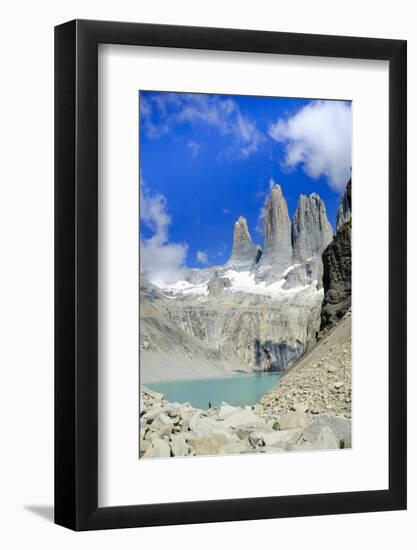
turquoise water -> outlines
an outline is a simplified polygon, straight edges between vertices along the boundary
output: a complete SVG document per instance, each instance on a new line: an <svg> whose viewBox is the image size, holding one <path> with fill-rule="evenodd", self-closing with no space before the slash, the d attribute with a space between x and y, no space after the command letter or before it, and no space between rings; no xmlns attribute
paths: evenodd
<svg viewBox="0 0 417 550"><path fill-rule="evenodd" d="M270 389L277 384L283 373L257 373L248 375L238 375L226 378L218 378L176 381L153 383L145 384L150 389L164 394L166 399L173 402L190 402L193 406L198 408L207 409L210 402L213 407L220 405L223 400L231 405L238 406L250 405L254 404Z"/></svg>

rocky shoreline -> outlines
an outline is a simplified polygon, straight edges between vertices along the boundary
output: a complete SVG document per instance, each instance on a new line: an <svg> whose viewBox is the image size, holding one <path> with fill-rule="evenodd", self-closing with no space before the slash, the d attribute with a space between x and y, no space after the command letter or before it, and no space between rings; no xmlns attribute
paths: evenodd
<svg viewBox="0 0 417 550"><path fill-rule="evenodd" d="M235 407L225 403L207 410L197 409L189 403L170 403L162 395L141 386L140 427L140 458L170 457L223 454L260 453L305 450L342 449L351 447L351 325L349 312L338 324L283 377L278 385L262 397L259 403L252 406Z"/></svg>
<svg viewBox="0 0 417 550"><path fill-rule="evenodd" d="M330 415L319 415L310 421L303 406L296 407L276 419L268 418L268 412L259 404L243 407L234 407L224 403L220 406L206 411L194 408L189 404L170 403L164 399L162 394L158 394L142 387L142 395L146 408L140 419L141 427L140 458L170 457L223 454L260 453L304 450L337 449L350 447L350 420L342 416Z"/></svg>

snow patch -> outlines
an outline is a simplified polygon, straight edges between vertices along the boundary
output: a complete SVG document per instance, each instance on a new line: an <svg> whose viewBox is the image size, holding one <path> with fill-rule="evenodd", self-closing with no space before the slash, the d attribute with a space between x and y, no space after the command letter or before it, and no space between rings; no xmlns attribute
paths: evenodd
<svg viewBox="0 0 417 550"><path fill-rule="evenodd" d="M225 289L226 292L237 293L239 292L273 297L274 298L281 299L310 289L311 291L318 292L316 281L308 285L295 287L290 289L286 289L282 288L286 281L286 277L290 272L301 264L294 264L286 269L283 273L280 280L269 284L264 281L258 282L255 279L255 273L248 271L237 271L231 268L221 273L220 277L230 280L231 286ZM206 280L198 283L192 283L186 280L181 279L173 283L153 282L154 285L164 292L167 297L173 299L178 295L187 296L199 296L198 300L205 300L209 294L208 287L210 277Z"/></svg>
<svg viewBox="0 0 417 550"><path fill-rule="evenodd" d="M277 298L300 292L309 288L316 288L316 281L309 285L301 286L290 289L283 289L282 287L286 281L285 277L267 286L266 281L258 282L255 281L255 274L248 271L239 272L232 270L227 270L222 277L227 278L231 281L231 286L227 290L231 292L244 292L253 294L266 295ZM283 274L283 276L287 275L297 265L292 265Z"/></svg>
<svg viewBox="0 0 417 550"><path fill-rule="evenodd" d="M180 280L176 282L169 284L164 284L160 282L154 282L153 284L165 292L170 292L175 294L192 295L197 295L208 296L208 280L202 283L194 284L184 280Z"/></svg>
<svg viewBox="0 0 417 550"><path fill-rule="evenodd" d="M285 276L297 267L301 266L303 264L295 264L291 266L290 266L282 273L282 277L285 278Z"/></svg>

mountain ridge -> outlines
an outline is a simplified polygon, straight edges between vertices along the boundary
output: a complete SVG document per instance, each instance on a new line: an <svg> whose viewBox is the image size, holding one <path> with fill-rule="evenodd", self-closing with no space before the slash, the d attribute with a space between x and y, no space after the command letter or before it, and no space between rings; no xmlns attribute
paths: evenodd
<svg viewBox="0 0 417 550"><path fill-rule="evenodd" d="M168 358L179 365L184 352L176 343L196 341L196 346L190 343L191 359L198 368L199 376L210 362L209 376L224 375L224 369L218 368L222 363L238 370L281 371L288 369L305 351L309 343L319 331L324 293L322 282L323 276L323 254L333 241L333 232L328 220L324 203L317 194L301 195L292 221L289 217L287 204L279 185L275 184L265 205L264 216L264 249L253 243L246 219L241 215L234 224L232 254L224 265L185 269L181 280L165 285L152 284L141 272L141 352L146 359L155 351L154 361L143 361L142 369L151 369ZM162 338L155 334L155 327L161 327ZM147 307L148 301L152 301L153 309ZM167 338L162 337L167 330Z"/></svg>

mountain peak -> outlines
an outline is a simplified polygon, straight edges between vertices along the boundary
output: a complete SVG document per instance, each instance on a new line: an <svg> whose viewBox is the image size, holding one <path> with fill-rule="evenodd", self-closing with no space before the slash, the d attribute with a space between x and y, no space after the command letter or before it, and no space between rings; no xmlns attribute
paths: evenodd
<svg viewBox="0 0 417 550"><path fill-rule="evenodd" d="M344 193L342 197L338 208L336 228L338 232L342 225L351 219L351 181L350 179L346 186Z"/></svg>
<svg viewBox="0 0 417 550"><path fill-rule="evenodd" d="M233 243L232 254L228 262L229 265L239 270L249 269L258 261L260 254L260 248L254 244L250 235L246 218L240 215L234 226Z"/></svg>
<svg viewBox="0 0 417 550"><path fill-rule="evenodd" d="M235 247L239 247L244 244L253 244L253 242L249 232L247 221L244 216L240 216L235 223L234 229L234 233L233 250Z"/></svg>
<svg viewBox="0 0 417 550"><path fill-rule="evenodd" d="M290 265L292 255L291 240L291 225L288 213L288 207L279 184L275 184L272 188L270 196L267 201L264 208L264 249L259 266L259 271L263 278L279 278L280 274Z"/></svg>
<svg viewBox="0 0 417 550"><path fill-rule="evenodd" d="M305 260L314 257L320 257L323 251L332 240L333 236L333 230L327 218L325 205L319 195L315 193L311 193L309 197L300 194L298 205L293 220L291 228L291 233L294 256Z"/></svg>

